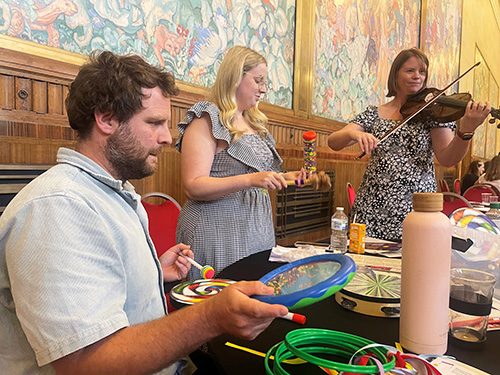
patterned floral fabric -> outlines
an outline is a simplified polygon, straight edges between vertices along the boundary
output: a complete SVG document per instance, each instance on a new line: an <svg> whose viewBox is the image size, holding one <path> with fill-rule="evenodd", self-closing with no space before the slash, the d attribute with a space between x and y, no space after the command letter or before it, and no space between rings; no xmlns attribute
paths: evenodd
<svg viewBox="0 0 500 375"><path fill-rule="evenodd" d="M411 122L403 126L376 147L372 154L356 196L351 216L356 215L356 222L365 223L367 236L390 240L401 240L402 234L402 223L405 217L412 209L412 197L414 192L436 192L437 188L433 159L434 155L431 142L430 132L432 128L441 127L455 129L455 123L440 123L428 120ZM365 131L372 134L380 139L384 134L396 125L397 121L379 118L377 106L370 106L351 121L364 127Z"/></svg>
<svg viewBox="0 0 500 375"><path fill-rule="evenodd" d="M258 188L250 188L208 201L196 201L188 200L183 207L179 216L176 237L178 242L189 244L194 253L196 261L202 265L211 265L215 270L216 274L224 268L242 258L257 252L270 249L275 245L275 239L272 210L269 194L267 190ZM189 110L184 121L177 125L181 134L175 146L181 152L182 138L186 128L195 118L199 118L205 113L209 114L212 125L212 133L215 138L227 141L230 147L215 154L210 173L211 177L223 177L263 171L280 172L282 161L274 147L275 142L270 134L264 139L255 134L245 134L236 143L231 143L232 135L219 121L219 110L213 103L199 102ZM189 276L191 280L200 279L200 273L197 268L192 267Z"/></svg>

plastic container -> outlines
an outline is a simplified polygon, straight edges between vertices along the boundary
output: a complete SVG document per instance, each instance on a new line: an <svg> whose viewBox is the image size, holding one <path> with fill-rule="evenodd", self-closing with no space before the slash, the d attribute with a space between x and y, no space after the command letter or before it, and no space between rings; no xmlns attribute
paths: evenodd
<svg viewBox="0 0 500 375"><path fill-rule="evenodd" d="M329 250L330 252L343 254L347 252L347 238L348 222L348 218L344 212L344 207L337 207L335 213L331 219L331 228L332 230Z"/></svg>
<svg viewBox="0 0 500 375"><path fill-rule="evenodd" d="M486 212L486 216L492 220L496 225L499 229L500 227L500 203L494 202L495 203L490 203L490 209Z"/></svg>
<svg viewBox="0 0 500 375"><path fill-rule="evenodd" d="M408 214L403 223L400 323L399 341L405 349L418 354L430 354L441 355L446 352L448 340L450 276L451 262L451 244L452 230L450 220L441 211L443 207L443 195L439 193L413 193L413 211Z"/></svg>

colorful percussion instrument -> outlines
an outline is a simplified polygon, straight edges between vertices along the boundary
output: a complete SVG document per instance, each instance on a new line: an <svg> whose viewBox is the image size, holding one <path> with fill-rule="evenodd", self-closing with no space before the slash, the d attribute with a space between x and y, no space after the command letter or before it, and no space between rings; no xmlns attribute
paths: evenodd
<svg viewBox="0 0 500 375"><path fill-rule="evenodd" d="M236 282L231 280L219 279L201 279L199 280L180 283L172 288L169 294L171 304L174 308L178 309L188 305L203 301L217 294L227 286Z"/></svg>
<svg viewBox="0 0 500 375"><path fill-rule="evenodd" d="M317 136L316 132L312 131L308 131L303 134L303 140L304 146L303 144L304 156L304 167L307 172L316 172L316 140Z"/></svg>
<svg viewBox="0 0 500 375"><path fill-rule="evenodd" d="M332 295L341 289L353 278L356 268L355 262L350 257L339 254L323 254L301 259L284 265L270 272L261 278L260 281L265 284L274 288L274 295L268 295L252 296L260 301L272 304L281 304L286 306L290 309L300 308L320 301Z"/></svg>
<svg viewBox="0 0 500 375"><path fill-rule="evenodd" d="M381 317L389 317L394 318L399 316L401 288L401 277L400 273L383 271L366 267L359 267L350 283L341 290L335 294L335 300L343 307L352 311L367 315Z"/></svg>

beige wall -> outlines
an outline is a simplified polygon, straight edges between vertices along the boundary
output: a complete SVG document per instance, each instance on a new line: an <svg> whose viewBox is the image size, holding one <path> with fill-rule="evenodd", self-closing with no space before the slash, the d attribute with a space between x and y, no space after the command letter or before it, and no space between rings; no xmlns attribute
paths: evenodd
<svg viewBox="0 0 500 375"><path fill-rule="evenodd" d="M461 73L474 64L476 44L481 52L492 74L497 82L500 83L500 0L463 0L462 32L460 62ZM460 93L468 91L473 92L474 76L471 72L460 81L459 88ZM497 131L496 153L500 152L500 131ZM487 100L484 98L473 98L479 101Z"/></svg>

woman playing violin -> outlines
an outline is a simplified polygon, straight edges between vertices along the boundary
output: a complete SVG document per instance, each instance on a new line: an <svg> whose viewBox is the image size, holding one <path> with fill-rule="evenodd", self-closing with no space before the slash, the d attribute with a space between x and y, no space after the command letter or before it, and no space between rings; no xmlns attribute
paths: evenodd
<svg viewBox="0 0 500 375"><path fill-rule="evenodd" d="M412 197L414 192L435 192L437 188L433 159L435 154L441 165L448 167L454 166L465 156L475 129L483 123L492 108L490 104L470 101L457 131L455 122L441 123L429 118L409 121L379 144L379 139L404 118L399 111L409 96L415 94L426 87L429 63L425 54L416 48L400 51L392 64L388 80L388 96L394 99L378 107L370 106L363 112L359 114L341 130L331 134L328 139L328 143L331 148L338 151L357 142L363 151L371 156L356 197L352 212L357 222L366 224L367 236L391 240L400 240L402 235L402 223L405 217L412 209Z"/></svg>

